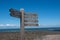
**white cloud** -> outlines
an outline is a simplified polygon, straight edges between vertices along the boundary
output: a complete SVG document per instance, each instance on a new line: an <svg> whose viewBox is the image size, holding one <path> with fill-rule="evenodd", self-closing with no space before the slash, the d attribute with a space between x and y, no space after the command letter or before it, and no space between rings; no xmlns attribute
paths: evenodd
<svg viewBox="0 0 60 40"><path fill-rule="evenodd" d="M40 23L39 26L41 25Z"/></svg>
<svg viewBox="0 0 60 40"><path fill-rule="evenodd" d="M39 26L25 26L25 28L43 28L54 27L60 27L60 25L45 25L39 24ZM19 24L0 24L0 29L3 28L20 28Z"/></svg>
<svg viewBox="0 0 60 40"><path fill-rule="evenodd" d="M43 24L44 25L40 24L38 25L41 27L60 27L60 25L55 25L57 24L53 25L49 25Z"/></svg>
<svg viewBox="0 0 60 40"><path fill-rule="evenodd" d="M14 24L7 24L4 26L17 26Z"/></svg>
<svg viewBox="0 0 60 40"><path fill-rule="evenodd" d="M2 24L0 24L0 26L5 26Z"/></svg>
<svg viewBox="0 0 60 40"><path fill-rule="evenodd" d="M0 24L0 29L7 29L16 28L20 28L20 26L16 24Z"/></svg>
<svg viewBox="0 0 60 40"><path fill-rule="evenodd" d="M12 24L0 24L0 26L18 26L20 25Z"/></svg>

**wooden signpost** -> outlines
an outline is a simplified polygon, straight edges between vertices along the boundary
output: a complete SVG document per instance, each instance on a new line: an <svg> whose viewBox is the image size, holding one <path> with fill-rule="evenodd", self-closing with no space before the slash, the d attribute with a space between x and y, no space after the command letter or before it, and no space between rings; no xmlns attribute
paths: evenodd
<svg viewBox="0 0 60 40"><path fill-rule="evenodd" d="M24 22L38 22L38 20L24 20Z"/></svg>
<svg viewBox="0 0 60 40"><path fill-rule="evenodd" d="M38 22L37 17L38 19L37 14L35 14L28 12L24 12L24 9L23 8L19 9L21 10L19 11L15 9L11 9L13 8L9 9L10 15L10 16L18 18L20 18L20 31L21 35L19 36L21 36L21 40L24 40L24 26L38 26ZM26 23L25 24L25 22L26 22Z"/></svg>
<svg viewBox="0 0 60 40"><path fill-rule="evenodd" d="M23 24L26 26L38 26L38 24Z"/></svg>

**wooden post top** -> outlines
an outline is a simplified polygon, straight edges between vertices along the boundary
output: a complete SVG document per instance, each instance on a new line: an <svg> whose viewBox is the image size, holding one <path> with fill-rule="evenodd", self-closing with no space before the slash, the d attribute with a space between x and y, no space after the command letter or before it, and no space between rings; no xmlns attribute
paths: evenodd
<svg viewBox="0 0 60 40"><path fill-rule="evenodd" d="M22 8L21 7L20 12L24 12L24 9Z"/></svg>

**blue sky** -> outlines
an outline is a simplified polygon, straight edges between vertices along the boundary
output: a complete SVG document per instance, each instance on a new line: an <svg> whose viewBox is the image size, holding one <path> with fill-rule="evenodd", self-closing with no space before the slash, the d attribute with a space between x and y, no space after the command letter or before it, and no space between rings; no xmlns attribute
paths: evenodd
<svg viewBox="0 0 60 40"><path fill-rule="evenodd" d="M60 0L0 0L0 24L14 24L19 25L19 21L20 23L19 18L15 18L10 16L9 13L9 9L12 8L19 10L21 9L19 8L24 8L25 10L25 12L36 12L38 15L39 24L44 25L60 25Z"/></svg>

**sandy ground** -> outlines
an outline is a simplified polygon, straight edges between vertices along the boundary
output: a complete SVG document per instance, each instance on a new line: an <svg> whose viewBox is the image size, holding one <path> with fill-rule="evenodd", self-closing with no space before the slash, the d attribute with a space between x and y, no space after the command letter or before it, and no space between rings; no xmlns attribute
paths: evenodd
<svg viewBox="0 0 60 40"><path fill-rule="evenodd" d="M56 32L46 31L26 31L25 34L25 40L60 40L60 32ZM0 32L0 40L20 40L20 32Z"/></svg>

